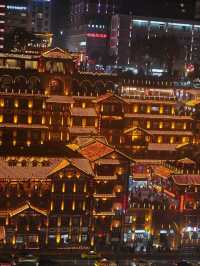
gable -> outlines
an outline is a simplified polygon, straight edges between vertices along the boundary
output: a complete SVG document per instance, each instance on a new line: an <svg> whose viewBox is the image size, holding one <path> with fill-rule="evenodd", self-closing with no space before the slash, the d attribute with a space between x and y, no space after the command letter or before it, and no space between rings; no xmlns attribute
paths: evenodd
<svg viewBox="0 0 200 266"><path fill-rule="evenodd" d="M43 210L35 206L28 202L23 205L19 207L9 211L9 216L12 217L27 211L29 210L29 211L31 210L36 212L37 213L41 214L45 216L47 215L47 211L45 210Z"/></svg>
<svg viewBox="0 0 200 266"><path fill-rule="evenodd" d="M102 95L98 97L97 98L95 102L98 103L117 103L121 102L119 103L124 103L128 104L128 102L124 99L119 96L112 93L107 93L104 95Z"/></svg>
<svg viewBox="0 0 200 266"><path fill-rule="evenodd" d="M83 158L72 158L68 159L65 159L54 168L49 174L49 176L51 176L68 167L73 167L81 171L87 175L91 175L93 176L94 174L90 163L87 159Z"/></svg>
<svg viewBox="0 0 200 266"><path fill-rule="evenodd" d="M72 60L72 58L71 54L66 51L63 50L57 47L55 48L54 48L43 53L42 56L46 58L53 59L66 59L64 60L68 59Z"/></svg>

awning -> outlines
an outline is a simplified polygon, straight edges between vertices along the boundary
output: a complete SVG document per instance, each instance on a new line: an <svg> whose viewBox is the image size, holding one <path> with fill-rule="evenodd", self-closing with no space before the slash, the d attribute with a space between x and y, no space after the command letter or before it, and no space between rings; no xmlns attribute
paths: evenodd
<svg viewBox="0 0 200 266"><path fill-rule="evenodd" d="M200 186L200 175L174 175L172 178L175 184L181 186Z"/></svg>

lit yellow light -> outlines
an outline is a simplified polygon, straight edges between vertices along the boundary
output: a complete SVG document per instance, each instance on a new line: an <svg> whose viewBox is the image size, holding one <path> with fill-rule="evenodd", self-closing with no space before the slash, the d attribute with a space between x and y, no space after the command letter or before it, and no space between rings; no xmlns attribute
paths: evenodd
<svg viewBox="0 0 200 266"><path fill-rule="evenodd" d="M85 182L84 187L84 193L88 192L87 191L87 184Z"/></svg>
<svg viewBox="0 0 200 266"><path fill-rule="evenodd" d="M28 108L30 108L30 110L33 106L33 102L34 101L30 100L28 102Z"/></svg>
<svg viewBox="0 0 200 266"><path fill-rule="evenodd" d="M134 113L137 113L138 111L138 105L134 105L133 110Z"/></svg>
<svg viewBox="0 0 200 266"><path fill-rule="evenodd" d="M164 109L163 106L160 106L160 108L159 113L162 114L163 114Z"/></svg>
<svg viewBox="0 0 200 266"><path fill-rule="evenodd" d="M61 211L64 211L64 200L62 200L61 205Z"/></svg>
<svg viewBox="0 0 200 266"><path fill-rule="evenodd" d="M51 201L51 203L50 210L53 211L54 205L53 201Z"/></svg>
<svg viewBox="0 0 200 266"><path fill-rule="evenodd" d="M149 121L147 121L147 129L150 129L151 127L151 122Z"/></svg>
<svg viewBox="0 0 200 266"><path fill-rule="evenodd" d="M3 115L1 113L0 118L0 123L3 123Z"/></svg>
<svg viewBox="0 0 200 266"><path fill-rule="evenodd" d="M174 115L175 113L175 108L173 106L171 109L171 114Z"/></svg>
<svg viewBox="0 0 200 266"><path fill-rule="evenodd" d="M16 237L14 235L12 239L12 244L15 245L16 243Z"/></svg>
<svg viewBox="0 0 200 266"><path fill-rule="evenodd" d="M75 208L75 201L73 201L72 205L72 209L74 212Z"/></svg>
<svg viewBox="0 0 200 266"><path fill-rule="evenodd" d="M86 202L84 200L83 203L82 210L85 211L86 207Z"/></svg>
<svg viewBox="0 0 200 266"><path fill-rule="evenodd" d="M46 105L44 101L43 100L42 109L45 109L46 107Z"/></svg>
<svg viewBox="0 0 200 266"><path fill-rule="evenodd" d="M14 115L13 120L14 123L16 124L18 121L18 116L16 115Z"/></svg>
<svg viewBox="0 0 200 266"><path fill-rule="evenodd" d="M59 244L60 244L61 238L60 234L57 234L56 239L56 243Z"/></svg>
<svg viewBox="0 0 200 266"><path fill-rule="evenodd" d="M62 186L62 192L65 193L65 189L66 189L65 183L63 183Z"/></svg>
<svg viewBox="0 0 200 266"><path fill-rule="evenodd" d="M175 129L175 122L172 122L171 125L171 129Z"/></svg>
<svg viewBox="0 0 200 266"><path fill-rule="evenodd" d="M32 116L29 115L28 118L28 124L32 124Z"/></svg>
<svg viewBox="0 0 200 266"><path fill-rule="evenodd" d="M45 123L45 116L42 116L42 125L46 124Z"/></svg>
<svg viewBox="0 0 200 266"><path fill-rule="evenodd" d="M171 136L170 139L170 144L173 144L174 142L174 136Z"/></svg>
<svg viewBox="0 0 200 266"><path fill-rule="evenodd" d="M55 192L55 188L54 184L52 184L51 191L53 194Z"/></svg>
<svg viewBox="0 0 200 266"><path fill-rule="evenodd" d="M147 113L151 113L151 106L147 106Z"/></svg>
<svg viewBox="0 0 200 266"><path fill-rule="evenodd" d="M16 109L17 108L19 107L19 103L17 99L14 101L14 105Z"/></svg>
<svg viewBox="0 0 200 266"><path fill-rule="evenodd" d="M187 125L186 121L183 125L183 129L186 130L187 129Z"/></svg>
<svg viewBox="0 0 200 266"><path fill-rule="evenodd" d="M82 104L82 108L86 108L86 103L84 101Z"/></svg>
<svg viewBox="0 0 200 266"><path fill-rule="evenodd" d="M73 187L73 191L75 194L77 190L76 189L76 184L74 184Z"/></svg>
<svg viewBox="0 0 200 266"><path fill-rule="evenodd" d="M27 140L27 146L30 146L31 145L31 141L29 140Z"/></svg>
<svg viewBox="0 0 200 266"><path fill-rule="evenodd" d="M159 144L162 143L162 136L158 136L158 142Z"/></svg>
<svg viewBox="0 0 200 266"><path fill-rule="evenodd" d="M0 107L4 107L4 99L0 99Z"/></svg>
<svg viewBox="0 0 200 266"><path fill-rule="evenodd" d="M163 122L160 122L159 124L159 128L162 129L163 127Z"/></svg>
<svg viewBox="0 0 200 266"><path fill-rule="evenodd" d="M16 140L13 140L13 146L16 146Z"/></svg>

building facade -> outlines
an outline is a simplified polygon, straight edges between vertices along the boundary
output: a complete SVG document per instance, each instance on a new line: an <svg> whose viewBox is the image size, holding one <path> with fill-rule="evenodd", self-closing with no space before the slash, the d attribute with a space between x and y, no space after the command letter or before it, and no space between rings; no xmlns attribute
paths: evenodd
<svg viewBox="0 0 200 266"><path fill-rule="evenodd" d="M67 42L67 47L70 51L75 52L80 52L85 53L89 60L91 64L101 64L104 59L106 53L107 55L107 50L109 38L109 28L111 15L116 13L118 10L118 1L106 1L70 1L70 7L69 28Z"/></svg>
<svg viewBox="0 0 200 266"><path fill-rule="evenodd" d="M110 46L111 53L116 57L116 65L123 68L127 67L138 74L141 71L147 75L162 75L169 71L170 69L174 71L176 70L183 74L185 73L185 67L189 64L198 64L199 60L198 53L199 24L198 22L182 20L168 19L141 17L126 15L113 15L111 23ZM173 49L178 49L180 53L173 54ZM160 54L156 54L156 50L160 50ZM163 59L161 54L165 57Z"/></svg>
<svg viewBox="0 0 200 266"><path fill-rule="evenodd" d="M180 243L186 244L200 241L191 241L199 231L198 227L199 219L199 168L197 163L199 156L199 141L200 131L198 114L199 94L198 89L178 87L174 88L170 81L133 80L121 78L114 75L77 73L71 54L58 48L44 52L19 54L15 53L0 53L0 155L0 189L2 196L0 202L0 239L3 246L30 248L41 247L75 249L83 250L93 246L99 247L125 245L132 246L136 243L137 248L151 248L151 236L159 236L166 245L170 242L174 248ZM195 161L183 157L187 146L191 148L187 156L194 157ZM106 92L110 88L114 92ZM196 147L196 152L191 150ZM171 222L172 216L175 222ZM180 241L176 242L178 236Z"/></svg>
<svg viewBox="0 0 200 266"><path fill-rule="evenodd" d="M0 22L1 20L0 27L0 49L1 51L4 47L5 30L5 5L4 1L1 1L0 10Z"/></svg>

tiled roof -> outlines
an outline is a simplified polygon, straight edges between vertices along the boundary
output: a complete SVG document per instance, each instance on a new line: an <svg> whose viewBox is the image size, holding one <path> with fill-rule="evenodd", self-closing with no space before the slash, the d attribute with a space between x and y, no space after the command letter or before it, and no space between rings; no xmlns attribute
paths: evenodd
<svg viewBox="0 0 200 266"><path fill-rule="evenodd" d="M159 99L161 100L155 99L146 99L142 100L141 98L132 99L130 98L126 98L126 101L130 103L141 103L139 104L143 103L148 104L146 103L151 104L151 103L154 104L171 105L175 105L178 103L174 100L175 101L164 99Z"/></svg>
<svg viewBox="0 0 200 266"><path fill-rule="evenodd" d="M62 159L52 158L49 159L49 166L41 166L40 164L34 167L31 162L32 161L29 161L28 157L24 158L25 162L26 160L28 165L23 167L19 162L16 166L9 166L8 161L7 162L5 157L0 157L0 179L27 179L27 180L31 178L40 179L46 179L48 175L54 168ZM37 161L41 158L35 158L36 162ZM16 157L17 161L18 161L19 157L18 160Z"/></svg>
<svg viewBox="0 0 200 266"><path fill-rule="evenodd" d="M119 96L112 93L107 93L105 94L100 96L96 98L95 102L97 103L102 102L109 99L109 98L113 97L117 99L119 101L127 103L126 99L122 98Z"/></svg>
<svg viewBox="0 0 200 266"><path fill-rule="evenodd" d="M143 118L154 119L167 119L174 120L172 119L177 120L193 120L191 116L181 116L173 115L157 114L142 114L132 113L128 113L123 116L126 118L140 118L145 119Z"/></svg>
<svg viewBox="0 0 200 266"><path fill-rule="evenodd" d="M70 163L76 167L77 168L89 175L94 176L94 172L93 171L90 163L89 160L82 158L73 158L69 159Z"/></svg>
<svg viewBox="0 0 200 266"><path fill-rule="evenodd" d="M178 145L174 144L163 144L153 143L149 143L148 146L148 150L151 151L155 151L153 150L158 151L174 151L176 150L176 146Z"/></svg>
<svg viewBox="0 0 200 266"><path fill-rule="evenodd" d="M88 135L93 134L97 134L97 129L94 127L84 127L86 128L80 127L71 127L70 129L69 127L69 132L72 134L81 134L79 135L83 134L87 134Z"/></svg>
<svg viewBox="0 0 200 266"><path fill-rule="evenodd" d="M74 97L68 96L63 96L55 95L51 95L53 96L49 96L51 97L47 99L47 103L59 103L63 104L61 103L68 104L73 104L75 102L73 98Z"/></svg>
<svg viewBox="0 0 200 266"><path fill-rule="evenodd" d="M49 127L45 126L38 124L30 124L32 125L26 124L21 124L5 123L1 123L0 126L0 128L20 128L35 129L49 129L47 128Z"/></svg>
<svg viewBox="0 0 200 266"><path fill-rule="evenodd" d="M105 156L105 155L109 154L115 150L109 146L108 146L103 143L97 141L95 142L90 144L84 147L80 150L80 152L83 156L91 161L94 161Z"/></svg>
<svg viewBox="0 0 200 266"><path fill-rule="evenodd" d="M188 186L193 185L200 186L200 175L175 175L172 177L175 184L182 186Z"/></svg>
<svg viewBox="0 0 200 266"><path fill-rule="evenodd" d="M96 110L93 108L88 108L74 107L76 108L72 108L70 111L71 115L74 116L89 117L96 117L97 115Z"/></svg>
<svg viewBox="0 0 200 266"><path fill-rule="evenodd" d="M192 164L196 164L196 162L187 157L180 159L176 162L183 164L187 164L191 165Z"/></svg>
<svg viewBox="0 0 200 266"><path fill-rule="evenodd" d="M9 211L9 215L12 217L18 214L23 212L24 211L28 209L31 209L41 214L46 216L47 215L47 211L39 208L35 206L34 206L28 202L23 205L19 207Z"/></svg>
<svg viewBox="0 0 200 266"><path fill-rule="evenodd" d="M75 140L74 139L74 144L78 145L78 147L81 147L86 146L97 141L102 142L100 143L108 144L107 140L106 140L105 136L77 136Z"/></svg>
<svg viewBox="0 0 200 266"><path fill-rule="evenodd" d="M169 131L163 130L148 130L149 134L154 135L171 135L186 136L193 136L193 135L192 131L187 131L183 130L181 131L173 130Z"/></svg>
<svg viewBox="0 0 200 266"><path fill-rule="evenodd" d="M63 169L70 165L71 165L80 170L88 175L92 175L93 176L94 174L90 163L87 159L83 158L71 158L69 159L65 159L56 166L49 174L49 176L50 176Z"/></svg>

